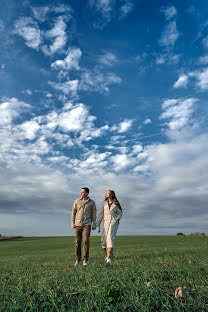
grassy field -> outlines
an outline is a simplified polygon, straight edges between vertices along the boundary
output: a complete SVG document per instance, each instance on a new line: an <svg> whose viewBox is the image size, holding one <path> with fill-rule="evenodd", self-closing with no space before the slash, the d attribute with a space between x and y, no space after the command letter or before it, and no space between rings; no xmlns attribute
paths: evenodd
<svg viewBox="0 0 208 312"><path fill-rule="evenodd" d="M132 236L116 237L115 248L115 262L109 265L104 263L103 252L100 246L100 237L91 237L90 260L87 268L80 265L74 268L74 237L26 238L0 242L0 311L105 311L208 311L208 237ZM186 296L182 298L174 298L175 291L179 286L186 287Z"/></svg>

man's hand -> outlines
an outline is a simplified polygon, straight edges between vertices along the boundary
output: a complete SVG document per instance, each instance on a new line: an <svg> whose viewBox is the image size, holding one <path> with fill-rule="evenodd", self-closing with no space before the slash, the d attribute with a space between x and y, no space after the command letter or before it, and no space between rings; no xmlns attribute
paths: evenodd
<svg viewBox="0 0 208 312"><path fill-rule="evenodd" d="M92 230L95 230L96 229L96 225L93 225L92 228Z"/></svg>
<svg viewBox="0 0 208 312"><path fill-rule="evenodd" d="M72 225L71 228L74 229L75 229L75 225Z"/></svg>

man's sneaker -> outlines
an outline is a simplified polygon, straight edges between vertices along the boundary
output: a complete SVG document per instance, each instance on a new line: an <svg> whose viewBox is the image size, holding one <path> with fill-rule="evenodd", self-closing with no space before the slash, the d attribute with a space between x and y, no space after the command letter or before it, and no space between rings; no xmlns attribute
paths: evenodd
<svg viewBox="0 0 208 312"><path fill-rule="evenodd" d="M85 260L83 260L83 266L87 266L87 261Z"/></svg>
<svg viewBox="0 0 208 312"><path fill-rule="evenodd" d="M79 264L79 261L77 259L74 265L75 265L75 266Z"/></svg>
<svg viewBox="0 0 208 312"><path fill-rule="evenodd" d="M111 258L108 258L107 261L107 263L111 263L112 262Z"/></svg>

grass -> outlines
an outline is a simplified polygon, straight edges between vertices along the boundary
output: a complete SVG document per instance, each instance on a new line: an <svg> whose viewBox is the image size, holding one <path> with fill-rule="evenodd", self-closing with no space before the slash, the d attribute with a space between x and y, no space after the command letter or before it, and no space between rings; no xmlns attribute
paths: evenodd
<svg viewBox="0 0 208 312"><path fill-rule="evenodd" d="M100 246L100 237L91 237L90 258L89 264L86 268L81 265L74 267L74 237L23 238L0 242L0 312L13 311L17 312L28 311L140 311L201 311L208 311L208 237L135 236L121 236L116 238L115 247L115 262L109 265L104 263L103 252ZM178 286L186 287L186 298L175 298L174 293ZM146 285L150 281L150 286Z"/></svg>

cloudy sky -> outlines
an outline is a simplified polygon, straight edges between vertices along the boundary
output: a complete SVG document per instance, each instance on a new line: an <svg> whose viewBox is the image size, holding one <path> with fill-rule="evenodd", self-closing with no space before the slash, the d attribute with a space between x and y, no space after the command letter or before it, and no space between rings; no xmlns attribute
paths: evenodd
<svg viewBox="0 0 208 312"><path fill-rule="evenodd" d="M70 225L72 203L80 194L81 187L86 186L90 188L90 197L96 201L98 212L106 191L111 188L115 191L124 211L119 234L174 234L180 231L188 234L192 231L207 232L208 212L208 126L207 122L208 108L207 102L208 88L208 10L207 1L185 0L168 1L164 0L76 0L44 1L37 0L29 1L1 0L0 23L1 48L0 57L0 233L10 235L73 235Z"/></svg>

